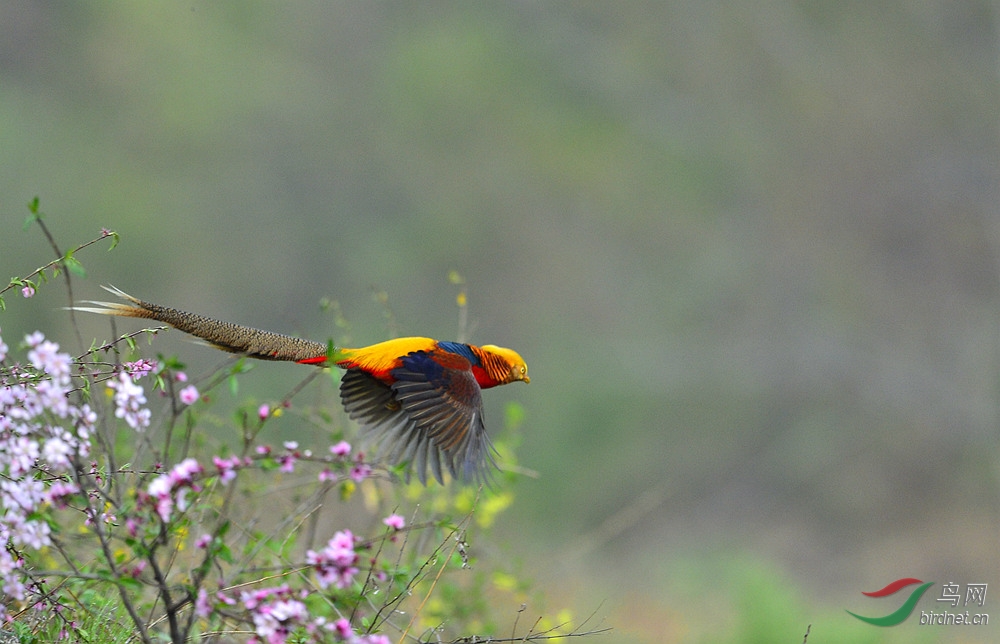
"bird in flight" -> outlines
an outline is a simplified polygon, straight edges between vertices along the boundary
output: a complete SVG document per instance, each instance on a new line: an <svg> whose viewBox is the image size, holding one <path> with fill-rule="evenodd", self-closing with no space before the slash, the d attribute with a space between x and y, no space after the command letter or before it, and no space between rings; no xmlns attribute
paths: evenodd
<svg viewBox="0 0 1000 644"><path fill-rule="evenodd" d="M218 349L259 359L287 361L320 366L336 365L345 371L340 384L340 398L349 417L361 424L365 439L378 444L390 463L406 463L407 477L414 468L420 481L426 485L428 471L443 485L445 469L452 478L471 482L485 480L496 466L494 448L485 429L481 390L518 381L529 382L526 363L516 351L493 345L478 346L419 337L402 337L360 348L331 347L323 343L235 324L139 300L114 287L103 287L126 302L90 302L94 307L73 307L77 310L108 315L156 320L201 339Z"/></svg>

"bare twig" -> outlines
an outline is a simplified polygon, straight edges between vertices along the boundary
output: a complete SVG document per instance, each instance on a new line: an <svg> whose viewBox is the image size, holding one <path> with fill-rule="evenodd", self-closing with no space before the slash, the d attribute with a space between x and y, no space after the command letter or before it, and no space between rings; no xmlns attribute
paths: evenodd
<svg viewBox="0 0 1000 644"><path fill-rule="evenodd" d="M453 527L445 538L426 559L416 572L408 581L404 588L394 597L386 602L377 612L371 621L369 632L374 632L387 621L391 612L383 618L382 616L385 611L400 602L404 597L408 596L419 581L424 578L425 570L435 562L448 541L459 534L462 528L471 518L475 510L475 503L472 510L466 515L458 526ZM452 555L459 542L456 541L448 558ZM447 564L447 558L444 563Z"/></svg>

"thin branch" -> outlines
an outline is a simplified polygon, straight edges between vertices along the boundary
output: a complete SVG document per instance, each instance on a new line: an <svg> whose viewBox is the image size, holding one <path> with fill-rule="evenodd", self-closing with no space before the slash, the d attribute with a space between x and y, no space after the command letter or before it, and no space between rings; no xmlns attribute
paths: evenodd
<svg viewBox="0 0 1000 644"><path fill-rule="evenodd" d="M121 599L122 603L139 632L140 637L145 644L153 644L143 619L139 615L129 592L119 580L120 576L115 557L111 550L109 541L99 518L95 515L93 523L93 530L97 536L105 562L108 566ZM79 479L76 484L81 485Z"/></svg>
<svg viewBox="0 0 1000 644"><path fill-rule="evenodd" d="M462 520L449 534L448 540L453 540L454 542L448 554L444 559L432 582L430 587L409 621L400 638L400 642L404 641L411 628L419 617L426 603L433 593L440 579L454 554L462 544L465 528L470 522L476 510L482 489L480 486L471 509ZM435 550L435 554L440 551L441 545ZM463 554L463 563L465 555Z"/></svg>
<svg viewBox="0 0 1000 644"><path fill-rule="evenodd" d="M459 532L459 527L455 527L449 533L426 559L408 581L404 588L400 590L396 596L386 602L377 612L371 621L369 632L374 632L383 624L389 620L389 614L382 618L382 614L388 609L401 601L404 597L408 596L416 585L424 576L424 572L437 558L441 551L451 538ZM463 520L461 525L465 523L471 515L471 511Z"/></svg>
<svg viewBox="0 0 1000 644"><path fill-rule="evenodd" d="M486 636L468 636L452 640L447 644L458 644L491 643L528 642L545 641L565 639L576 637L583 637L600 634L607 633L613 630L610 626L605 628L595 629L583 632L555 633L555 634L548 632L509 638L498 638ZM440 644L429 640L421 640L414 644Z"/></svg>

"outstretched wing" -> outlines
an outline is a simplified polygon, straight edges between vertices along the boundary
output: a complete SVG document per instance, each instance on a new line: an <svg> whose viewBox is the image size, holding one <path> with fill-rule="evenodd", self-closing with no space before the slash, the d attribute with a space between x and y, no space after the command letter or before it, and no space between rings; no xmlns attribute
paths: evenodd
<svg viewBox="0 0 1000 644"><path fill-rule="evenodd" d="M468 480L486 480L490 466L495 467L492 445L486 433L483 421L481 394L467 360L451 353L419 351L405 355L391 374L394 383L390 385L358 368L348 369L341 380L341 400L348 415L363 426L363 442L377 444L384 452L383 456L392 463L409 462L407 477L414 468L420 481L426 485L428 469L437 481L443 484L443 472L446 467L453 478Z"/></svg>
<svg viewBox="0 0 1000 644"><path fill-rule="evenodd" d="M417 351L402 358L401 365L392 371L394 381L391 387L397 401L408 418L415 423L418 432L432 441L434 447L441 451L452 475L468 481L485 479L495 464L493 457L494 448L486 432L483 416L481 390L475 379L468 360L454 353Z"/></svg>
<svg viewBox="0 0 1000 644"><path fill-rule="evenodd" d="M428 467L437 481L443 484L443 472L439 450L434 446L431 438L417 428L417 424L406 413L395 399L395 394L389 386L360 369L348 369L342 378L340 387L342 403L350 418L362 425L362 442L364 446L377 445L382 449L384 458L391 463L408 462L406 477L409 481L410 471L415 468L420 482L426 485ZM449 469L454 477L454 467L449 463Z"/></svg>

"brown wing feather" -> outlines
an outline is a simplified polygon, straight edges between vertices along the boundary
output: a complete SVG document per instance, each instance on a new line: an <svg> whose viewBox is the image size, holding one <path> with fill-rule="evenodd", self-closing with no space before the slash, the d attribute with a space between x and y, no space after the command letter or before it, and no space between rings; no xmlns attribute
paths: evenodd
<svg viewBox="0 0 1000 644"><path fill-rule="evenodd" d="M481 391L470 369L444 367L424 352L417 352L401 360L403 365L392 372L395 381L391 386L397 400L407 415L414 421L416 428L430 438L443 455L451 471L466 481L487 479L494 462L493 455L494 449L486 431L483 420Z"/></svg>
<svg viewBox="0 0 1000 644"><path fill-rule="evenodd" d="M405 474L408 481L411 471L415 468L419 480L426 485L428 468L439 483L444 483L441 456L430 435L418 428L417 424L398 402L391 387L360 369L349 369L343 375L340 387L341 401L350 418L362 425L362 440L365 445L375 445L385 452L381 455L392 463L409 462ZM453 460L445 459L445 464L452 476L456 476Z"/></svg>

